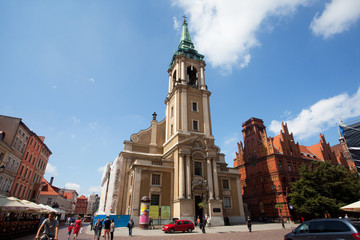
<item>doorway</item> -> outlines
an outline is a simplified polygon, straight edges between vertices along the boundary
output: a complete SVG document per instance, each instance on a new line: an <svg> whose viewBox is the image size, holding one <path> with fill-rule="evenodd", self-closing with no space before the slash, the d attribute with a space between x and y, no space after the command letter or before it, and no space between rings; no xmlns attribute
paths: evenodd
<svg viewBox="0 0 360 240"><path fill-rule="evenodd" d="M199 203L203 201L201 200L203 200L201 196L195 196L195 223L197 219L199 216L201 222L204 217L204 213L203 209L198 206Z"/></svg>

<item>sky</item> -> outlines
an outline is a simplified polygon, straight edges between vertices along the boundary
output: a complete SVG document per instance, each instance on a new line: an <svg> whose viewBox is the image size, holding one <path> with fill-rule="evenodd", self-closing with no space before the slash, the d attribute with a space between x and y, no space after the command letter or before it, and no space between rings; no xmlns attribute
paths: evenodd
<svg viewBox="0 0 360 240"><path fill-rule="evenodd" d="M39 136L45 136L45 143L52 152L44 177L49 181L52 176L56 187L75 189L81 195L100 193L102 172L106 163L114 161L123 148L123 142L130 139L131 135L149 127L152 119L152 113L156 111L158 122L165 118L165 100L168 89L168 67L180 40L183 15L187 17L190 34L198 52L205 55L206 66L205 73L206 83L211 94L210 101L212 128L216 144L226 156L226 161L232 168L238 141L242 141L242 123L253 117L263 119L269 138L279 134L281 122L287 122L289 131L294 133L295 141L308 146L318 143L320 134L324 134L331 146L338 144L337 125L342 121L346 123L360 118L360 0L352 0L150 0L146 1L84 0L71 1L1 0L0 5L0 87L1 91L0 114L19 118Z"/></svg>

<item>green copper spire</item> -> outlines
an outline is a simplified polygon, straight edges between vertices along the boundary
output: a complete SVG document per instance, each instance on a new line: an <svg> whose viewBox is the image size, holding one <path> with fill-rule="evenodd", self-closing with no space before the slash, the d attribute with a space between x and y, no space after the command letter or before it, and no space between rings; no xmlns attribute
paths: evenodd
<svg viewBox="0 0 360 240"><path fill-rule="evenodd" d="M186 17L184 17L184 21L182 27L182 33L180 41L180 43L177 50L175 50L172 60L170 64L169 68L171 68L175 60L176 56L180 55L184 55L188 58L191 58L198 61L203 60L204 56L204 55L199 54L195 49L194 45L192 42L188 28L188 25L186 21Z"/></svg>
<svg viewBox="0 0 360 240"><path fill-rule="evenodd" d="M194 44L192 43L188 28L188 25L185 18L182 27L182 33L180 43L178 48L187 48L194 49Z"/></svg>

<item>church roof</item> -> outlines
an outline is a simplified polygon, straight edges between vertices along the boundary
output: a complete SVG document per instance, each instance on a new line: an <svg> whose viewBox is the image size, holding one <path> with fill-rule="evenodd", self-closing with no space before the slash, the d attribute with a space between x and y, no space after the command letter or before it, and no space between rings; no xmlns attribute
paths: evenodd
<svg viewBox="0 0 360 240"><path fill-rule="evenodd" d="M184 55L189 58L191 58L195 60L203 60L204 56L204 55L198 53L194 46L193 42L192 42L188 28L188 25L185 18L182 27L182 33L180 41L180 43L177 50L175 50L172 60L169 67L170 69L173 64L175 60L175 57L179 55Z"/></svg>

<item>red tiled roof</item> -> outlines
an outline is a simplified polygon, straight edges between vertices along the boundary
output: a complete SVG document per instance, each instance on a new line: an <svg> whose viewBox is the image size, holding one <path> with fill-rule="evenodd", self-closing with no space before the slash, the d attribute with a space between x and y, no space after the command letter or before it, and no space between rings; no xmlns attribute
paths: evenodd
<svg viewBox="0 0 360 240"><path fill-rule="evenodd" d="M88 198L83 195L82 195L76 199L80 200L78 199L83 199L88 200L86 199Z"/></svg>
<svg viewBox="0 0 360 240"><path fill-rule="evenodd" d="M64 198L68 199L72 199L73 195L72 192L64 192L63 195Z"/></svg>
<svg viewBox="0 0 360 240"><path fill-rule="evenodd" d="M41 182L43 186L41 191L40 194L41 195L59 195L49 183L45 178L44 178L43 177Z"/></svg>

